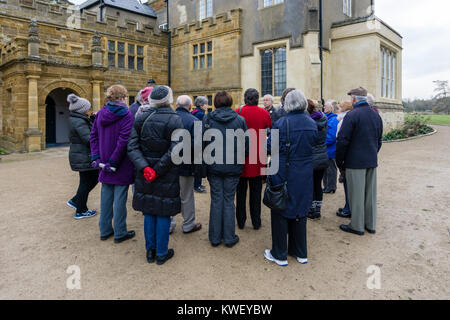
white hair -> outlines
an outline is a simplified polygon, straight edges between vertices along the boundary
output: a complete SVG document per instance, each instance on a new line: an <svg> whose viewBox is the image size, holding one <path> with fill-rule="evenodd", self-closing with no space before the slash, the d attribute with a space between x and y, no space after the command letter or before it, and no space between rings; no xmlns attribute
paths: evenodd
<svg viewBox="0 0 450 320"><path fill-rule="evenodd" d="M274 101L274 97L272 95L268 94L266 94L263 98L263 99L267 97L269 97L271 100L273 104Z"/></svg>
<svg viewBox="0 0 450 320"><path fill-rule="evenodd" d="M285 101L284 108L286 112L290 112L298 110L304 111L306 108L308 104L307 100L303 92L299 90L294 90L290 92L286 95Z"/></svg>
<svg viewBox="0 0 450 320"><path fill-rule="evenodd" d="M189 110L192 105L192 100L189 96L185 95L182 95L178 97L177 100L176 105L177 103L177 107L181 107Z"/></svg>
<svg viewBox="0 0 450 320"><path fill-rule="evenodd" d="M373 95L369 93L367 95L367 101L368 103L372 108L375 104L375 99Z"/></svg>
<svg viewBox="0 0 450 320"><path fill-rule="evenodd" d="M138 94L137 93L136 101L137 101L142 104L144 103L142 102L145 102L142 97L142 91L144 90L140 90Z"/></svg>

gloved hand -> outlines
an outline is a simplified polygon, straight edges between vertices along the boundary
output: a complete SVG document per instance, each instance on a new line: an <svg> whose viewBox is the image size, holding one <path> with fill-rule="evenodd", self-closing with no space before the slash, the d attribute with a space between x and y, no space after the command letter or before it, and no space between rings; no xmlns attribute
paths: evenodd
<svg viewBox="0 0 450 320"><path fill-rule="evenodd" d="M91 163L91 165L92 167L97 169L101 167L99 166L101 162L101 160L99 159L96 160Z"/></svg>
<svg viewBox="0 0 450 320"><path fill-rule="evenodd" d="M149 167L145 167L143 171L144 177L146 180L146 181L151 182L155 180L158 176L155 171L151 168Z"/></svg>
<svg viewBox="0 0 450 320"><path fill-rule="evenodd" d="M113 173L116 172L117 169L114 167L112 167L110 163L106 163L102 169L107 172L109 173Z"/></svg>

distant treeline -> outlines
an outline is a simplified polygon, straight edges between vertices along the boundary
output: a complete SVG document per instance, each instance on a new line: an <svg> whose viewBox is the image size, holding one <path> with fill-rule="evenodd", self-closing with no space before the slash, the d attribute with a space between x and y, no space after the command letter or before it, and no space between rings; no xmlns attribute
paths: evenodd
<svg viewBox="0 0 450 320"><path fill-rule="evenodd" d="M439 113L450 114L450 98L448 97L444 99L417 99L413 100L409 99L403 101L403 107L405 108L405 112L411 113L416 112L428 112Z"/></svg>

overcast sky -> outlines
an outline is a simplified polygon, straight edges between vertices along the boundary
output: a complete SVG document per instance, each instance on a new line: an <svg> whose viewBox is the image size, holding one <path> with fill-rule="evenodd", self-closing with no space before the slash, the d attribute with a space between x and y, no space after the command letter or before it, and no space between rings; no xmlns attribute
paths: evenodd
<svg viewBox="0 0 450 320"><path fill-rule="evenodd" d="M446 0L375 0L376 9L376 15L400 33L403 37L403 98L430 98L433 94L433 80L450 80L450 1ZM81 3L85 0L71 0L75 3Z"/></svg>

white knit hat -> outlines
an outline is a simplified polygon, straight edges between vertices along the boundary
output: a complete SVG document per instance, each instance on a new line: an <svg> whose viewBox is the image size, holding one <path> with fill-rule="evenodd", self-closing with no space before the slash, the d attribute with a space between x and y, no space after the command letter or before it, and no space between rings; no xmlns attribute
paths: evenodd
<svg viewBox="0 0 450 320"><path fill-rule="evenodd" d="M83 98L81 98L74 94L70 94L67 98L67 100L69 103L69 109L71 112L75 112L83 114L87 113L91 107L91 105L89 101Z"/></svg>
<svg viewBox="0 0 450 320"><path fill-rule="evenodd" d="M167 86L156 86L152 90L148 100L149 100L150 105L158 107L158 106L168 104L172 104L173 102L173 94L171 88Z"/></svg>

